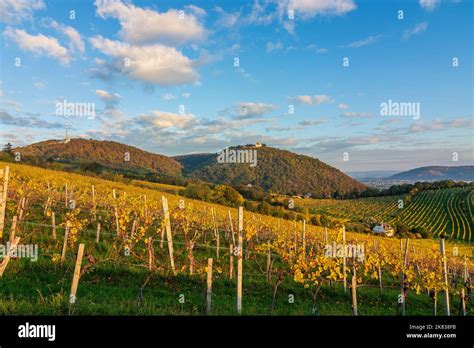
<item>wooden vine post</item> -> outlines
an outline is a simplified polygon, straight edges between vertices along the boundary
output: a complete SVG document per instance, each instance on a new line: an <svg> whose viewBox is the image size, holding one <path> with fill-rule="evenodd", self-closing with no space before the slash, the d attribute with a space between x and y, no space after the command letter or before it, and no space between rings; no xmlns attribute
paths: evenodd
<svg viewBox="0 0 474 348"><path fill-rule="evenodd" d="M188 249L189 267L189 275L191 275L191 277L194 273L194 269L195 263L193 251L195 246L195 242L192 240L190 240L188 245Z"/></svg>
<svg viewBox="0 0 474 348"><path fill-rule="evenodd" d="M149 271L151 271L153 270L154 258L153 241L154 240L150 237L148 241L148 265Z"/></svg>
<svg viewBox="0 0 474 348"><path fill-rule="evenodd" d="M78 252L75 266L73 278L70 295L70 303L73 304L76 302L76 297L79 280L81 271L81 268L84 250L84 244L80 243L82 244L79 244Z"/></svg>
<svg viewBox="0 0 474 348"><path fill-rule="evenodd" d="M303 253L306 254L306 221L307 220L303 219L303 224L302 237L302 241Z"/></svg>
<svg viewBox="0 0 474 348"><path fill-rule="evenodd" d="M52 236L53 240L56 240L57 238L56 229L56 225L55 212L52 212Z"/></svg>
<svg viewBox="0 0 474 348"><path fill-rule="evenodd" d="M13 243L15 239L15 236L17 224L17 216L14 216L12 220L12 224L10 228L9 239L10 243Z"/></svg>
<svg viewBox="0 0 474 348"><path fill-rule="evenodd" d="M67 221L65 231L63 244L61 258L61 264L64 263L66 255L67 246L69 233L69 221Z"/></svg>
<svg viewBox="0 0 474 348"><path fill-rule="evenodd" d="M173 242L171 228L170 218L167 198L164 196L162 196L162 205L165 218L165 226L167 238L167 241L169 253L171 268L174 275L176 275L175 265L174 260L174 256Z"/></svg>
<svg viewBox="0 0 474 348"><path fill-rule="evenodd" d="M238 209L238 253L237 260L238 258L237 273L237 313L240 315L242 311L242 279L243 263L242 265L243 259L243 220L243 207L240 206Z"/></svg>
<svg viewBox="0 0 474 348"><path fill-rule="evenodd" d="M231 233L232 239L232 244L235 245L236 245L236 243L235 238L233 225L232 218L230 210L229 209L228 214L229 220Z"/></svg>
<svg viewBox="0 0 474 348"><path fill-rule="evenodd" d="M443 237L440 240L440 252L442 260L443 281L444 283L445 289L444 293L445 307L445 315L450 316L450 301L449 297L448 280L447 264L446 259L445 245L445 241Z"/></svg>
<svg viewBox="0 0 474 348"><path fill-rule="evenodd" d="M353 269L353 271L351 287L352 301L353 316L358 316L357 296L357 282L356 269L354 264Z"/></svg>
<svg viewBox="0 0 474 348"><path fill-rule="evenodd" d="M271 255L271 246L269 243L267 252L266 267L266 274L267 282L270 282L271 268L271 262L272 264Z"/></svg>
<svg viewBox="0 0 474 348"><path fill-rule="evenodd" d="M234 258L233 260L234 254L234 245L232 244L230 244L229 249L230 254L229 258L229 278L232 279L233 279L234 271Z"/></svg>
<svg viewBox="0 0 474 348"><path fill-rule="evenodd" d="M380 263L380 259L377 266L378 270L379 286L380 293L381 295L383 291L382 276L382 272Z"/></svg>
<svg viewBox="0 0 474 348"><path fill-rule="evenodd" d="M346 269L346 235L345 226L343 226L342 229L343 250L343 283L344 291L345 293L347 292L347 288Z"/></svg>
<svg viewBox="0 0 474 348"><path fill-rule="evenodd" d="M409 243L409 238L406 238L405 247L403 257L403 269L401 277L400 289L400 293L401 315L405 317L406 306L405 285L405 275L404 270L407 264L408 249Z"/></svg>
<svg viewBox="0 0 474 348"><path fill-rule="evenodd" d="M8 190L9 170L9 166L6 166L4 170L0 170L0 174L3 178L3 184L0 188L1 192L0 193L0 238L3 238L4 224L5 219L6 205L8 197Z"/></svg>
<svg viewBox="0 0 474 348"><path fill-rule="evenodd" d="M208 258L207 273L207 280L206 301L206 314L209 315L211 314L212 306L211 308L212 294L212 272L213 260L212 258Z"/></svg>
<svg viewBox="0 0 474 348"><path fill-rule="evenodd" d="M11 244L10 243L10 247L8 251L8 254L4 256L3 260L0 264L0 277L2 277L9 262L11 258L10 254L10 250L16 248L20 241L20 237L15 237L15 238Z"/></svg>
<svg viewBox="0 0 474 348"><path fill-rule="evenodd" d="M466 254L464 256L464 267L463 276L464 284L463 284L467 289L468 293L469 292L468 275L467 265L467 261ZM462 315L465 316L467 315L466 308L466 301L465 290L464 286L461 290L461 295L460 293L461 299L461 305Z"/></svg>
<svg viewBox="0 0 474 348"><path fill-rule="evenodd" d="M68 208L68 183L66 183L65 186L65 207Z"/></svg>
<svg viewBox="0 0 474 348"><path fill-rule="evenodd" d="M213 225L214 232L216 239L216 255L217 259L219 259L220 243L220 237L216 221L216 214L214 209L212 206L211 210Z"/></svg>
<svg viewBox="0 0 474 348"><path fill-rule="evenodd" d="M100 239L101 225L101 223L99 222L97 223L96 238L96 243L99 243Z"/></svg>
<svg viewBox="0 0 474 348"><path fill-rule="evenodd" d="M92 185L92 198L93 214L93 221L97 220L96 219L96 208L95 191L95 187L96 186Z"/></svg>

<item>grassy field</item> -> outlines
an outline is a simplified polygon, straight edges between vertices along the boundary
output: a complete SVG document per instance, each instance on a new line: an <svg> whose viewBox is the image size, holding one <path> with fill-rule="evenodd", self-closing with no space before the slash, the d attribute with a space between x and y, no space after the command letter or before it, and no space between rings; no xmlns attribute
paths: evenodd
<svg viewBox="0 0 474 348"><path fill-rule="evenodd" d="M128 185L69 173L57 172L16 164L11 166L4 244L9 236L13 216L18 216L24 201L22 219L18 221L16 232L23 244L38 244L40 256L36 262L26 259L12 259L0 281L0 315L26 314L163 315L201 315L206 313L206 284L207 258L213 258L212 315L236 315L236 258L233 254L233 279L230 279L232 230L237 231L237 209L188 199L170 194L170 187L132 183ZM340 276L324 275L315 303L311 294L315 287L315 273L329 269L340 271L340 260L328 260L320 255L325 237L331 242L341 242L341 230L328 230L326 237L323 228L309 225L305 229L307 247L301 247L301 223L245 212L244 218L243 295L243 315L352 315L351 290L344 291ZM357 269L357 298L360 315L396 315L400 290L399 277L401 252L399 240L347 232L346 242L365 245L366 257L363 264L352 263ZM439 242L434 240L411 240L410 244L408 273L410 281L406 303L406 315L433 315L433 304L424 285L439 289L438 279L440 273ZM462 270L463 256L472 254L472 247L447 241L451 279L457 278ZM163 213L161 203L162 195L168 198L173 232L175 275L170 266L168 240L163 237ZM76 303L70 304L69 297L78 243L86 245ZM63 245L65 221L71 222L65 262L59 260ZM379 292L379 281L371 275L379 260L384 260L382 273L383 293ZM457 288L453 286L451 296L452 312L457 314L460 304ZM194 272L190 274L189 244L193 241ZM271 241L271 271L267 280L266 264ZM153 268L149 270L149 245L152 237ZM52 238L52 211L55 215L57 239ZM96 242L97 222L102 224L100 241ZM425 275L431 275L435 281L426 283ZM467 258L468 270L472 269L472 260ZM94 185L95 201L91 200L92 185ZM75 210L68 207L71 200L75 202ZM220 235L220 250L217 246L216 235ZM123 252L127 246L131 249L130 256ZM438 313L444 311L439 298ZM185 203L185 210L179 208L180 200ZM115 225L114 209L120 224ZM474 314L470 304L467 313Z"/></svg>

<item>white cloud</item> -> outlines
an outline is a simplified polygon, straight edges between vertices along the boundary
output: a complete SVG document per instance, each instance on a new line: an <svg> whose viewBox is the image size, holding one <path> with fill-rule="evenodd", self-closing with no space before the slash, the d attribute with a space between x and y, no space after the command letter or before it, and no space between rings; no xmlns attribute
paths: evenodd
<svg viewBox="0 0 474 348"><path fill-rule="evenodd" d="M369 45L379 40L382 36L380 33L379 35L371 36L361 40L355 41L347 45L346 47L353 48L357 48Z"/></svg>
<svg viewBox="0 0 474 348"><path fill-rule="evenodd" d="M71 58L66 48L60 45L57 39L53 37L42 35L44 34L31 35L24 31L24 30L7 27L3 33L4 37L16 43L22 50L31 52L39 56L48 56L58 60L62 64L66 65L70 63Z"/></svg>
<svg viewBox="0 0 474 348"><path fill-rule="evenodd" d="M163 100L168 101L173 100L177 98L176 96L170 93L166 93L161 96L162 101Z"/></svg>
<svg viewBox="0 0 474 348"><path fill-rule="evenodd" d="M331 15L336 16L343 15L356 9L357 7L353 1L354 0L290 0L288 6L288 10L295 10L295 18L300 17L304 19L309 19L314 17L318 15Z"/></svg>
<svg viewBox="0 0 474 348"><path fill-rule="evenodd" d="M275 43L269 42L267 42L266 47L266 51L269 53L275 50L279 50L283 48L283 44L279 41Z"/></svg>
<svg viewBox="0 0 474 348"><path fill-rule="evenodd" d="M349 105L348 105L344 103L339 103L337 107L342 110L344 109L344 110L349 108Z"/></svg>
<svg viewBox="0 0 474 348"><path fill-rule="evenodd" d="M0 22L8 24L17 24L27 19L31 19L33 12L41 9L45 8L44 0L0 0Z"/></svg>
<svg viewBox="0 0 474 348"><path fill-rule="evenodd" d="M238 25L240 20L241 20L241 13L239 12L234 12L230 13L226 12L220 7L216 6L213 10L218 14L218 18L219 17L215 23L215 26L225 28L232 28Z"/></svg>
<svg viewBox="0 0 474 348"><path fill-rule="evenodd" d="M341 115L342 117L347 118L368 118L372 117L372 115L371 113L363 112L343 112Z"/></svg>
<svg viewBox="0 0 474 348"><path fill-rule="evenodd" d="M115 93L113 94L103 90L98 89L94 91L105 104L107 109L114 109L115 107L118 103L121 97L119 94Z"/></svg>
<svg viewBox="0 0 474 348"><path fill-rule="evenodd" d="M419 0L419 2L420 6L426 10L431 11L435 9L440 3L440 0Z"/></svg>
<svg viewBox="0 0 474 348"><path fill-rule="evenodd" d="M195 70L195 65L193 61L174 48L169 47L157 44L146 46L136 46L121 42L107 39L97 36L90 39L92 45L103 53L114 58L113 68L118 72L128 75L130 78L153 84L168 85L177 85L197 82L198 78L198 74ZM102 68L104 62L100 62Z"/></svg>
<svg viewBox="0 0 474 348"><path fill-rule="evenodd" d="M191 93L187 92L183 93L182 92L182 97L186 98L184 99L189 99L191 95Z"/></svg>
<svg viewBox="0 0 474 348"><path fill-rule="evenodd" d="M427 30L428 24L427 22L424 22L416 24L414 28L405 30L402 37L405 40L407 40L412 36L423 32Z"/></svg>
<svg viewBox="0 0 474 348"><path fill-rule="evenodd" d="M245 22L251 24L256 24L267 25L271 23L275 18L276 14L269 11L267 11L266 6L260 4L259 0L255 0L253 4L252 9L248 16L245 18Z"/></svg>
<svg viewBox="0 0 474 348"><path fill-rule="evenodd" d="M72 27L61 24L53 20L46 22L48 26L59 31L69 38L69 47L70 51L77 51L84 54L85 49L85 45L78 31Z"/></svg>
<svg viewBox="0 0 474 348"><path fill-rule="evenodd" d="M196 124L196 117L191 114L178 114L154 110L149 113L141 115L136 118L135 121L138 125L146 127L148 126L160 128L170 128L187 129L191 127Z"/></svg>
<svg viewBox="0 0 474 348"><path fill-rule="evenodd" d="M319 54L327 53L329 51L325 48L319 47L319 46L315 44L311 44L305 47L307 48L305 49L313 51Z"/></svg>
<svg viewBox="0 0 474 348"><path fill-rule="evenodd" d="M198 18L204 14L203 10L195 6L188 6L189 12L184 14L184 18L180 18L180 14L178 10L174 9L170 9L166 12L160 13L154 10L137 7L130 3L124 3L120 1L96 0L95 4L97 8L96 13L103 18L114 18L119 20L121 27L119 34L122 39L133 44L154 43L158 42L168 44L181 44L185 42L196 41L200 41L204 39L206 35L205 29Z"/></svg>
<svg viewBox="0 0 474 348"><path fill-rule="evenodd" d="M329 96L325 95L316 95L312 96L308 95L300 95L302 96L297 96L292 99L298 103L312 105L316 105L333 102L332 101L334 100Z"/></svg>
<svg viewBox="0 0 474 348"><path fill-rule="evenodd" d="M44 89L46 86L46 84L40 81L38 81L33 84L33 85L36 89L41 90L39 89Z"/></svg>
<svg viewBox="0 0 474 348"><path fill-rule="evenodd" d="M207 12L203 9L197 6L193 5L188 5L184 7L186 9L193 13L197 16L198 16L202 17L207 15Z"/></svg>
<svg viewBox="0 0 474 348"><path fill-rule="evenodd" d="M262 116L278 108L276 105L263 103L245 102L240 102L235 108L235 115L232 116L237 119L243 119Z"/></svg>
<svg viewBox="0 0 474 348"><path fill-rule="evenodd" d="M327 122L324 120L306 120L298 122L298 125L303 126L310 126L317 125Z"/></svg>

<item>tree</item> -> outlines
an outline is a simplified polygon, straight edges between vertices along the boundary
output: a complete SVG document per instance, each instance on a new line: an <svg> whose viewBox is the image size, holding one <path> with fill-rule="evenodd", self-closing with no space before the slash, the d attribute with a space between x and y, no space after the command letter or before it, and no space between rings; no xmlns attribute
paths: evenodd
<svg viewBox="0 0 474 348"><path fill-rule="evenodd" d="M11 155L14 153L12 151L13 147L11 143L6 143L8 144L4 144L6 145L4 146L2 151Z"/></svg>

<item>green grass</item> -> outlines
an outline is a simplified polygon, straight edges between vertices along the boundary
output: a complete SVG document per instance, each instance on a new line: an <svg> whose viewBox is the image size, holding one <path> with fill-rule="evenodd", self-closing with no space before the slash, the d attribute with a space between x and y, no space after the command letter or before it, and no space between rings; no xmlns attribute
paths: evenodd
<svg viewBox="0 0 474 348"><path fill-rule="evenodd" d="M53 264L43 257L37 263L26 260L13 260L1 280L0 297L0 315L201 315L205 314L205 294L206 284L204 276L167 276L134 267L118 267L112 264L104 264L87 273L81 278L77 295L77 302L73 305L69 305L69 293L73 269L71 261L67 265ZM309 290L287 278L279 287L272 315L311 315L312 301ZM358 291L358 307L360 315L397 315L398 289L385 288L381 296L377 287L359 286ZM273 287L262 277L245 277L244 271L243 302L243 315L269 315L272 301ZM341 284L327 285L323 286L318 296L317 307L318 315L351 315L350 288L345 295ZM236 289L235 280L226 279L227 275L219 274L213 280L212 315L236 315ZM432 315L432 304L430 298L425 293L417 295L410 291L407 301L406 315ZM460 305L457 298L452 298L452 312ZM294 295L294 303L289 303L289 294ZM184 303L179 303L180 295L184 295ZM147 285L143 285L148 277Z"/></svg>

